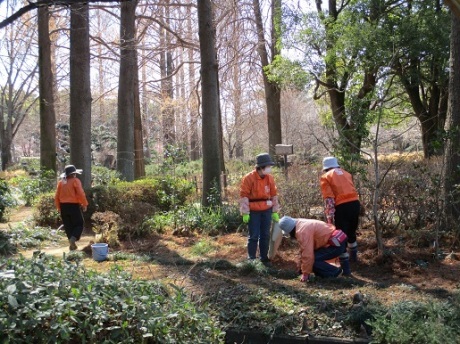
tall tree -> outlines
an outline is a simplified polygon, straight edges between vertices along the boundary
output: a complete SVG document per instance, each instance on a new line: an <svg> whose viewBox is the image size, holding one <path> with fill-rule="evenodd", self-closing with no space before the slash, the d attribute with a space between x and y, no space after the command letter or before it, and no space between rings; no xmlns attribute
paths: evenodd
<svg viewBox="0 0 460 344"><path fill-rule="evenodd" d="M386 41L388 51L395 51L390 64L394 72L398 77L406 92L406 96L411 104L413 113L420 123L423 148L425 158L443 154L443 136L447 110L449 73L448 75L450 17L446 10L442 8L438 2L427 1L416 4L409 2L400 7L399 11L393 10L393 15L387 19L387 25L392 27L394 31Z"/></svg>
<svg viewBox="0 0 460 344"><path fill-rule="evenodd" d="M445 152L446 170L444 184L445 212L450 226L456 226L457 233L459 232L460 208L460 13L457 15L452 14L452 26L450 44L450 65L449 94L447 118L447 139Z"/></svg>
<svg viewBox="0 0 460 344"><path fill-rule="evenodd" d="M260 2L259 0L253 0L253 6L256 26L258 39L258 45L257 50L260 57L264 83L266 105L269 141L269 155L275 156L275 145L282 142L281 132L281 92L279 87L276 82L270 81L265 70L274 59L280 54L281 36L281 0L271 0L271 32L270 39L268 44L269 54L267 48L267 42L265 38L265 30L262 17Z"/></svg>
<svg viewBox="0 0 460 344"><path fill-rule="evenodd" d="M189 129L190 141L190 158L194 161L200 159L199 138L199 131L198 127L199 117L199 101L198 90L196 84L196 75L194 62L194 50L188 47L189 71L189 86L190 92L189 111L190 131ZM191 6L188 6L186 12L187 18L186 22L187 28L187 39L191 42L193 38Z"/></svg>
<svg viewBox="0 0 460 344"><path fill-rule="evenodd" d="M160 44L162 50L160 54L161 85L162 109L163 147L167 151L170 145L176 145L175 119L174 101L173 72L173 59L172 55L173 53L171 43L171 35L169 30L170 26L170 7L169 0L165 0L164 13L164 25L160 26Z"/></svg>
<svg viewBox="0 0 460 344"><path fill-rule="evenodd" d="M83 174L78 176L82 179L83 188L89 189L91 185L91 105L90 62L89 27L89 7L88 3L72 3L70 7L71 11L70 36L70 155L71 163L84 170Z"/></svg>
<svg viewBox="0 0 460 344"><path fill-rule="evenodd" d="M215 34L215 28L213 20L213 12L212 5L210 0L198 0L198 16L200 47L202 87L202 136L203 144L202 148L203 152L203 182L202 205L209 206L221 204L221 195L220 176L222 160L221 149L222 141L220 136L219 101L218 78L218 67L216 55Z"/></svg>
<svg viewBox="0 0 460 344"><path fill-rule="evenodd" d="M134 153L135 161L135 178L137 179L145 176L144 150L142 117L140 99L139 72L138 56L137 49L135 49L135 64L134 85L133 89L134 95L134 141L135 155Z"/></svg>
<svg viewBox="0 0 460 344"><path fill-rule="evenodd" d="M136 83L135 73L137 73L136 52L135 12L137 5L137 1L121 2L120 37L120 67L118 97L118 120L117 169L126 181L134 181L134 90Z"/></svg>
<svg viewBox="0 0 460 344"><path fill-rule="evenodd" d="M39 53L39 86L40 108L40 165L42 169L56 171L56 134L55 129L56 121L54 105L54 80L52 71L51 56L51 45L49 29L49 11L47 6L43 6L38 9L38 31Z"/></svg>
<svg viewBox="0 0 460 344"><path fill-rule="evenodd" d="M4 77L3 83L0 86L0 133L1 155L1 168L3 170L13 163L13 140L17 133L26 116L33 111L36 106L36 93L37 89L36 82L38 67L36 60L29 56L34 51L33 40L33 36L35 33L35 23L31 20L30 16L27 14L16 22L2 30L3 36L0 40L4 57L0 58L1 73Z"/></svg>

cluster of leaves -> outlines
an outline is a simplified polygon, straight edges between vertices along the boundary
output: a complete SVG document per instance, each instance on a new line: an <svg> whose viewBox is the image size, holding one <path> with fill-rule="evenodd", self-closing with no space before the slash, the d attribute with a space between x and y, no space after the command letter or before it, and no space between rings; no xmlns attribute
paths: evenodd
<svg viewBox="0 0 460 344"><path fill-rule="evenodd" d="M223 333L214 319L203 306L199 308L191 302L179 288L170 291L159 283L133 279L119 268L114 268L107 274L85 271L79 264L38 254L31 260L20 259L0 261L5 268L0 279L0 331L4 340L17 343L48 342L50 338L58 338L66 342L96 342L103 341L131 343L223 343Z"/></svg>
<svg viewBox="0 0 460 344"><path fill-rule="evenodd" d="M11 235L2 230L0 230L0 255L3 256L8 256L16 253L17 252L17 248L14 244L12 240Z"/></svg>
<svg viewBox="0 0 460 344"><path fill-rule="evenodd" d="M211 208L206 208L202 207L198 204L185 206L170 212L153 215L144 221L143 226L147 231L161 233L167 228L186 233L195 231L212 235L216 235L225 232L230 232L236 230L241 223L241 219L238 207L234 204L226 204Z"/></svg>
<svg viewBox="0 0 460 344"><path fill-rule="evenodd" d="M11 186L16 187L20 192L20 197L24 202L26 206L32 206L39 195L52 191L56 187L55 173L52 171L39 171L36 175L32 176L27 176L19 175L15 177L11 178L9 182Z"/></svg>
<svg viewBox="0 0 460 344"><path fill-rule="evenodd" d="M118 171L112 170L103 166L92 166L91 174L92 176L92 184L95 185L112 185L116 184L121 181L120 177L120 173Z"/></svg>
<svg viewBox="0 0 460 344"><path fill-rule="evenodd" d="M16 202L15 201L11 194L11 192L8 184L6 180L2 179L0 179L0 223L6 220L5 216L6 218L7 209L10 207L14 206Z"/></svg>
<svg viewBox="0 0 460 344"><path fill-rule="evenodd" d="M88 221L94 212L103 213L109 211L118 215L123 220L118 222L118 238L123 239L129 236L133 237L147 235L142 225L144 218L161 211L168 211L184 204L194 188L192 183L180 178L172 178L167 176L163 178L154 178L138 180L133 182L116 182L113 178L109 184L96 186L87 192L87 197L90 203L85 214ZM34 217L37 224L44 226L58 226L60 222L59 214L55 208L54 201L54 193L50 193L41 195L36 205L36 213Z"/></svg>
<svg viewBox="0 0 460 344"><path fill-rule="evenodd" d="M57 242L62 239L64 235L63 231L52 230L48 227L33 227L26 223L20 223L14 226L11 226L7 232L10 237L10 242L16 247L24 249L31 248L37 248L41 246L45 241Z"/></svg>
<svg viewBox="0 0 460 344"><path fill-rule="evenodd" d="M398 303L393 306L385 313L379 314L374 316L374 320L367 322L373 327L373 343L396 343L400 344L419 343L457 343L460 336L460 328L458 325L460 321L460 299L459 295L454 295L450 302L444 302L418 303L409 301Z"/></svg>

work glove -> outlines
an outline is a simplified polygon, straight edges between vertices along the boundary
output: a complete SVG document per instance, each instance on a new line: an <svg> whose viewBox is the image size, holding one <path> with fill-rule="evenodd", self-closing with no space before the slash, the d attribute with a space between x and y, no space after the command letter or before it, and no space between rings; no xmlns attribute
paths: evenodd
<svg viewBox="0 0 460 344"><path fill-rule="evenodd" d="M278 213L277 212L273 212L272 215L272 220L275 222L279 222L280 218Z"/></svg>
<svg viewBox="0 0 460 344"><path fill-rule="evenodd" d="M301 282L308 282L309 280L310 274L302 274L302 275L300 279Z"/></svg>
<svg viewBox="0 0 460 344"><path fill-rule="evenodd" d="M248 223L250 219L250 215L248 214L243 214L242 220L243 218L243 223L247 224Z"/></svg>

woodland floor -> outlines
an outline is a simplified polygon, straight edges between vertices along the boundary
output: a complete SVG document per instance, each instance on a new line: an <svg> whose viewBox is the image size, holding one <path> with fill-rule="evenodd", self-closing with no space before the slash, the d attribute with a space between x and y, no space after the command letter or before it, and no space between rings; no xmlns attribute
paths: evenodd
<svg viewBox="0 0 460 344"><path fill-rule="evenodd" d="M105 271L115 265L122 266L136 278L158 280L184 288L196 300L204 300L215 304L217 308L237 308L242 294L265 295L272 301L278 297L291 297L301 302L307 298L309 303L316 305L307 311L294 306L293 322L291 327L281 331L287 334L325 336L348 338L369 338L364 328L351 330L338 326L321 326L321 315L334 314L334 307L340 308L342 312L353 307L353 297L359 293L367 300L388 306L400 301L415 301L428 302L435 299L444 300L460 289L460 252L450 252L441 259L435 260L428 242L424 245L419 241L406 240L401 237L384 239L388 254L376 256L377 247L373 230L362 230L359 239L359 262L352 265L352 277L340 277L336 279L318 279L309 283L301 283L296 273L296 263L298 255L297 243L284 238L277 256L273 259L268 274L256 273L242 274L236 269L226 269L229 264L236 265L245 261L246 253L246 233L230 233L211 238L197 234L186 236L179 236L168 233L141 240L123 242L120 248L112 249L111 253L119 251L136 255L148 255L151 260L108 260L104 262L96 262L91 259L90 242L95 239L92 233L86 231L77 246L88 255L83 261L86 268ZM62 257L68 250L68 243L64 240L52 246L46 243L39 249L43 252ZM32 216L31 208L20 208L11 215L9 224L24 221ZM192 252L198 242L205 242L212 247L207 254L197 256ZM253 329L276 328L276 324L248 320L247 327ZM280 318L286 318L291 312L281 305ZM241 328L238 312L232 311L235 317L234 324ZM295 321L302 318L302 312L310 312L302 324ZM30 258L36 249L20 252ZM227 328L233 327L228 315L224 322ZM311 314L313 308L318 314ZM0 224L4 229L8 224Z"/></svg>

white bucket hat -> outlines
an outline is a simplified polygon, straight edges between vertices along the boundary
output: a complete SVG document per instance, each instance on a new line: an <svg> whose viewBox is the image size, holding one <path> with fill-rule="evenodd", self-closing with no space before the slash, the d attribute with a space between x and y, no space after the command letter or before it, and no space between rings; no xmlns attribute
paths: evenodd
<svg viewBox="0 0 460 344"><path fill-rule="evenodd" d="M280 219L279 224L279 226L281 229L284 235L286 235L290 233L294 228L296 224L296 221L292 218L288 216L284 216Z"/></svg>
<svg viewBox="0 0 460 344"><path fill-rule="evenodd" d="M333 168L339 167L339 165L337 159L334 157L325 157L323 160L323 171L328 169Z"/></svg>

